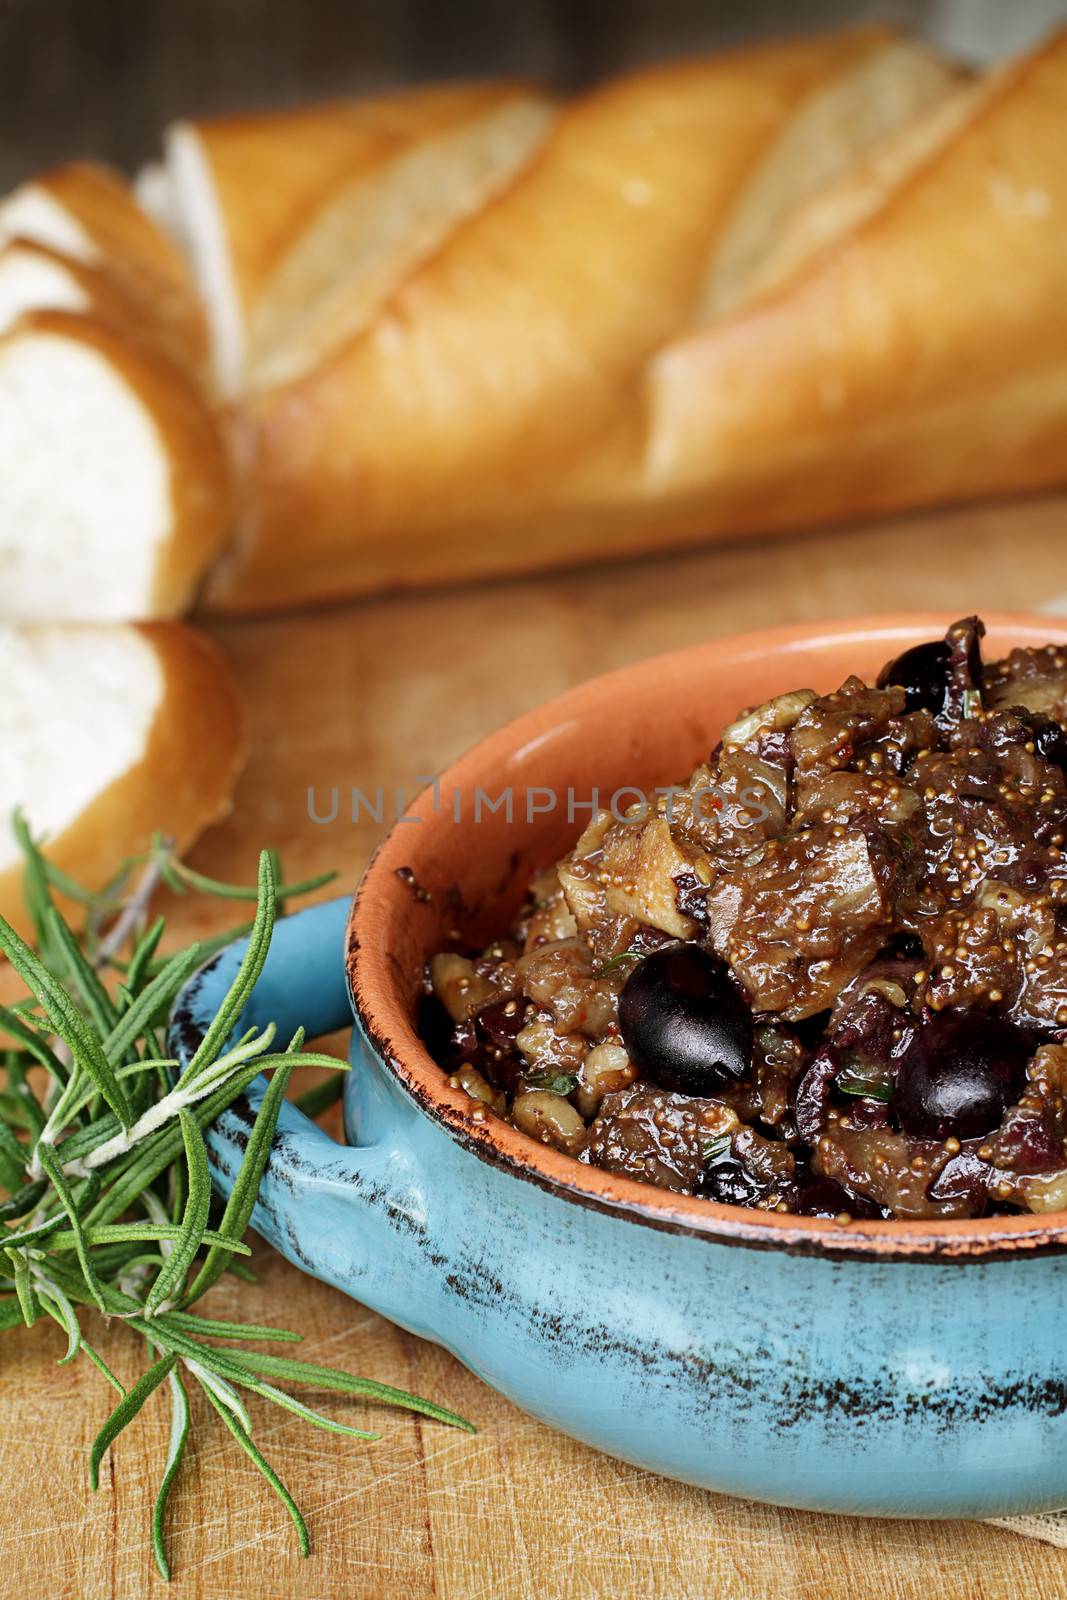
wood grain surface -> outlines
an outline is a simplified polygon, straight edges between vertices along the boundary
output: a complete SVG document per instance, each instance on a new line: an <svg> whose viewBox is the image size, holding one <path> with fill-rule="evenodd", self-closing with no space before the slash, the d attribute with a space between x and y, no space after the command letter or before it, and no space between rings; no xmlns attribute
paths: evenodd
<svg viewBox="0 0 1067 1600"><path fill-rule="evenodd" d="M260 1248L260 1285L220 1284L208 1304L217 1314L296 1324L307 1335L302 1355L420 1391L467 1414L480 1428L475 1437L352 1402L323 1401L336 1415L383 1431L372 1446L313 1431L264 1405L256 1435L309 1515L314 1553L301 1562L285 1515L213 1416L204 1416L171 1503L171 1540L177 1600L343 1600L486 1600L813 1599L847 1594L849 1600L1060 1600L1067 1591L1067 1554L981 1525L848 1521L737 1502L658 1479L602 1456L522 1416L438 1349L403 1333ZM232 658L246 694L253 749L232 818L204 840L193 858L204 871L249 877L260 843L278 844L292 874L336 864L350 888L379 830L372 823L317 825L307 818L307 787L410 788L492 726L589 674L656 651L772 622L908 606L963 610L1044 605L1067 590L1067 502L1049 500L920 518L874 529L739 547L445 594L388 599L306 616L212 628ZM0 1595L129 1600L165 1592L152 1567L147 1525L167 1430L167 1405L155 1397L109 1457L96 1496L85 1483L89 1444L110 1406L109 1392L90 1367L57 1368L58 1329L7 1335L0 1430ZM131 1373L138 1343L119 1328L95 1328L95 1342L120 1375ZM210 926L184 903L168 908L188 933Z"/></svg>

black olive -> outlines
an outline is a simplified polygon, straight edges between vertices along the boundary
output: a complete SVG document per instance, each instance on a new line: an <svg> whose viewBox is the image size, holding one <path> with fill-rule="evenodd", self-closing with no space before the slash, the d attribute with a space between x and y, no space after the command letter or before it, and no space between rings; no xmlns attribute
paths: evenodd
<svg viewBox="0 0 1067 1600"><path fill-rule="evenodd" d="M1067 774L1067 734L1058 722L1048 719L1042 719L1037 725L1034 731L1034 742L1037 753L1045 761L1056 766Z"/></svg>
<svg viewBox="0 0 1067 1600"><path fill-rule="evenodd" d="M1033 1036L999 1017L948 1011L933 1016L918 1032L901 1060L896 1079L894 1107L903 1132L916 1138L976 1138L997 1128L1008 1106L1016 1101L1025 1083L1025 1066L1034 1049Z"/></svg>
<svg viewBox="0 0 1067 1600"><path fill-rule="evenodd" d="M753 1207L766 1195L766 1187L750 1174L736 1157L728 1156L715 1161L704 1169L696 1181L692 1192L699 1197L727 1204Z"/></svg>
<svg viewBox="0 0 1067 1600"><path fill-rule="evenodd" d="M905 689L905 709L908 713L924 709L936 714L941 711L947 693L951 652L949 645L942 640L913 646L883 668L877 679L877 687L882 688L896 686Z"/></svg>
<svg viewBox="0 0 1067 1600"><path fill-rule="evenodd" d="M668 946L643 958L633 969L619 996L619 1018L623 1042L630 1058L641 1074L664 1089L698 1097L711 1094L730 1080L742 1079L751 1067L753 1026L750 1010L730 978L727 966L695 943Z"/></svg>

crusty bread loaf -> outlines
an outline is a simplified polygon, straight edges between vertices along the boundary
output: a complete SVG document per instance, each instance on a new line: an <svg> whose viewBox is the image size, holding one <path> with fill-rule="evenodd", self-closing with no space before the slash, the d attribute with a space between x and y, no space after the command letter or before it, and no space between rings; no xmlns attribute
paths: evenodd
<svg viewBox="0 0 1067 1600"><path fill-rule="evenodd" d="M234 423L244 472L236 547L211 584L212 602L227 608L254 609L406 582L422 582L591 554L614 544L612 520L577 549L569 515L583 505L568 492L622 431L628 438L626 499L635 507L643 424L642 377L655 355L698 321L721 245L730 278L810 184L812 171L834 175L879 137L953 88L956 75L925 51L877 30L646 70L567 104L537 138L509 182L475 213L449 216L434 249L416 260L367 249L334 259L336 282L321 303L357 308L356 316L319 316L317 337L277 344L246 368ZM385 258L386 270L362 278L360 270ZM260 305L273 291L260 284Z"/></svg>
<svg viewBox="0 0 1067 1600"><path fill-rule="evenodd" d="M1004 69L965 104L964 115L943 118L939 139L900 165L876 208L843 234L830 228L826 242L736 315L660 353L648 374L642 487L650 506L664 505L671 530L692 537L733 528L773 528L879 513L945 500L1040 488L1065 481L1067 417L1067 186L1067 38L1065 32L1027 60Z"/></svg>
<svg viewBox="0 0 1067 1600"><path fill-rule="evenodd" d="M101 888L128 857L144 850L158 830L183 849L228 809L242 754L241 720L235 689L224 659L210 641L182 625L164 623L141 626L0 627L0 746L5 751L0 774L0 913L24 932L28 929L21 893L21 859L7 820L18 807L37 836L44 836L46 856L86 887Z"/></svg>
<svg viewBox="0 0 1067 1600"><path fill-rule="evenodd" d="M1061 289L1067 275L1067 31L1024 59L977 80L886 29L866 29L641 71L562 104L519 84L454 85L299 111L178 125L141 193L187 255L204 301L235 480L231 542L206 587L207 602L225 611L256 611L404 585L432 583L1047 486L1067 480L1067 322ZM0 214L0 227L30 235L0 260L0 312L41 288L98 330L126 329L112 388L125 391L145 343L85 275L98 270L125 295L109 265L125 227L131 260L154 257L147 211L79 167L24 189ZM161 453L193 484L201 534L133 532L147 521L118 517L138 578L121 601L166 610L185 603L228 518L217 446L206 423ZM45 503L10 536L0 484L0 559L22 575L25 614L47 603L50 579L27 591L28 549L116 552L101 519ZM144 550L185 551L180 576L146 581ZM0 353L0 454L4 444L4 357ZM184 390L184 415L211 413ZM25 338L33 317L13 326L7 341Z"/></svg>
<svg viewBox="0 0 1067 1600"><path fill-rule="evenodd" d="M181 614L190 605L204 570L220 551L230 523L230 471L214 414L192 375L132 328L89 312L56 310L23 314L0 338L0 621L113 620Z"/></svg>

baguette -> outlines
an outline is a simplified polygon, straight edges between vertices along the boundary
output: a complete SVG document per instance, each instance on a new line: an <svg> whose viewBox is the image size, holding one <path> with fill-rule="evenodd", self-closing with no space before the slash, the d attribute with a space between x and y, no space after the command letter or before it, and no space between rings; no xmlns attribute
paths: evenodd
<svg viewBox="0 0 1067 1600"><path fill-rule="evenodd" d="M824 243L736 315L661 352L649 370L642 490L649 506L661 507L674 536L697 537L726 529L781 528L1056 485L1067 476L1063 444L1067 413L1067 168L1063 160L1067 82L1067 31L1030 57L999 71L917 154L901 164L877 207L848 232L827 231Z"/></svg>
<svg viewBox="0 0 1067 1600"><path fill-rule="evenodd" d="M609 448L613 473L621 434L625 522L638 502L644 374L653 357L694 325L722 244L733 272L807 182L814 149L821 171L835 171L904 115L950 91L956 75L919 49L874 30L640 72L565 106L509 183L474 215L459 217L430 255L367 288L357 281L346 288L359 320L339 319L332 349L317 344L253 369L234 414L245 469L237 544L209 585L210 602L223 609L254 610L407 582L424 582L584 557L615 544L617 513L584 536L574 533L585 475ZM895 83L902 77L919 85L884 98L876 115L856 110L872 98L872 83ZM744 212L738 196L770 170L759 204ZM638 542L655 542L660 528L647 520Z"/></svg>
<svg viewBox="0 0 1067 1600"><path fill-rule="evenodd" d="M241 721L235 688L223 658L210 641L182 625L163 623L138 626L0 627L0 743L4 751L0 783L0 913L23 933L29 932L21 892L22 859L5 820L21 809L35 836L45 836L45 856L78 882L97 891L110 880L125 858L145 850L158 830L183 850L228 810L242 755Z"/></svg>
<svg viewBox="0 0 1067 1600"><path fill-rule="evenodd" d="M230 522L230 471L214 414L192 376L149 341L91 311L54 310L24 313L0 338L0 618L11 621L106 621L177 615L190 606L202 574L222 546Z"/></svg>
<svg viewBox="0 0 1067 1600"><path fill-rule="evenodd" d="M167 135L165 177L149 176L146 185L188 249L212 329L215 378L223 394L239 389L249 356L268 350L275 325L299 317L329 290L340 271L382 271L391 248L409 262L415 236L428 237L429 248L441 234L443 218L477 208L535 146L547 120L549 102L542 96L503 84L460 85L412 90L362 102L334 104L292 112L178 124Z"/></svg>
<svg viewBox="0 0 1067 1600"><path fill-rule="evenodd" d="M234 476L233 539L204 586L205 602L223 612L262 611L405 585L422 585L1048 487L1067 480L1062 438L1067 422L1067 170L1059 156L1067 123L1067 30L1021 60L978 79L882 28L643 70L561 105L522 84L456 85L286 113L178 125L140 191L186 252L204 301ZM157 426L163 449L120 452L128 461L167 460L173 505L186 475L210 531L182 532L182 519L138 506L105 528L99 473L79 510L0 483L0 559L18 576L19 616L51 609L62 553L129 554L121 604L171 611L187 602L228 521L219 444L207 444L211 404L189 384L184 413L208 419L200 430ZM89 296L73 316L126 342L108 355L120 392L146 354L132 327L71 265L76 242L56 225L55 179L24 192L13 221L36 236L0 269L0 313L33 262L54 292ZM15 324L0 347L0 448L4 448L4 349L37 329L32 315ZM111 256L83 198L77 221L106 274ZM31 545L45 551L53 571L34 585ZM181 576L168 575L162 551L186 553ZM83 575L72 588L92 597L104 589Z"/></svg>

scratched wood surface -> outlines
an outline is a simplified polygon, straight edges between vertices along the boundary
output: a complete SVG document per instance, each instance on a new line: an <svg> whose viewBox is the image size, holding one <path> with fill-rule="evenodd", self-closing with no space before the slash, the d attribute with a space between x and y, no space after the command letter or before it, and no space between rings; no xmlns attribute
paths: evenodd
<svg viewBox="0 0 1067 1600"><path fill-rule="evenodd" d="M557 1600L716 1597L726 1600L805 1600L848 1593L850 1599L1059 1600L1067 1591L1067 1554L983 1526L841 1520L742 1503L680 1486L616 1463L525 1418L435 1347L408 1336L260 1248L260 1285L220 1284L209 1302L218 1315L296 1323L306 1334L304 1354L444 1400L478 1423L476 1437L346 1402L334 1413L383 1430L373 1446L305 1429L293 1417L262 1408L256 1436L309 1514L313 1558L300 1562L286 1517L212 1415L204 1418L172 1501L171 1535L177 1600L300 1599ZM927 517L859 533L837 533L430 596L389 599L317 614L214 628L232 658L248 701L252 753L231 820L203 840L194 861L207 872L248 876L260 842L279 844L294 874L338 864L349 888L379 830L371 823L316 826L307 817L307 787L410 788L490 727L588 674L642 655L761 624L891 607L1022 608L1067 592L1067 502L1051 501ZM38 1329L5 1337L0 1432L0 1594L130 1600L164 1592L153 1571L146 1527L166 1435L166 1405L154 1399L108 1459L98 1495L84 1481L89 1444L109 1406L108 1391L89 1367L59 1368L60 1335ZM120 1374L131 1374L136 1342L119 1329L95 1329L97 1345Z"/></svg>

